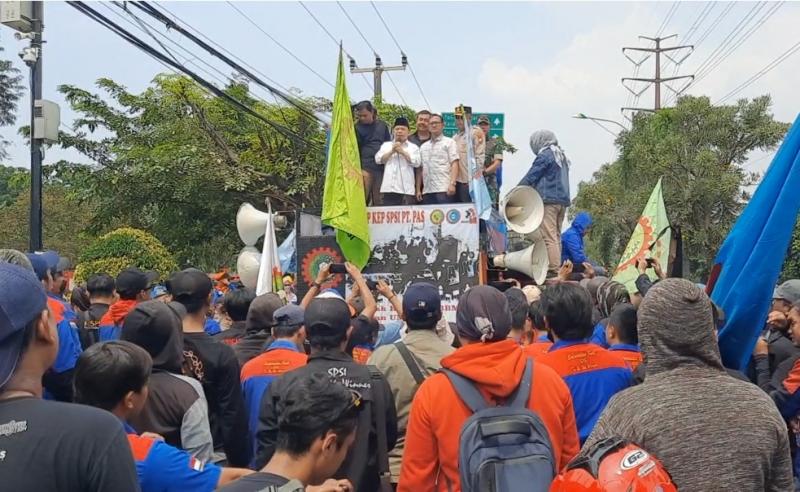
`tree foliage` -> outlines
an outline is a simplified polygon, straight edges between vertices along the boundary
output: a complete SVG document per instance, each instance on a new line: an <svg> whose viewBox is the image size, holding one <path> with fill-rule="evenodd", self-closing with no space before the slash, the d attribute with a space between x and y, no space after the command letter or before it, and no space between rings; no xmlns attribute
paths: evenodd
<svg viewBox="0 0 800 492"><path fill-rule="evenodd" d="M232 84L225 91L258 113L300 135L302 140L288 138L263 122L239 111L221 99L210 95L191 80L178 75L158 75L148 89L136 95L110 79L100 79L97 83L101 93L93 93L74 86L61 86L59 90L79 117L74 121L75 135L62 134L59 142L63 147L77 150L95 163L85 177L83 196L97 200L98 208L91 225L95 231L117 224L125 224L151 232L176 253L182 262L214 269L217 259L230 257L241 248L235 229L235 215L240 203L248 201L261 208L268 197L276 210L320 205L322 193L324 131L317 122L293 107L264 103L253 98L244 84ZM303 102L314 109L324 109L326 101L307 97ZM71 168L62 163L62 171Z"/></svg>
<svg viewBox="0 0 800 492"><path fill-rule="evenodd" d="M86 202L82 203L64 185L54 184L45 184L43 188L43 245L45 249L52 249L74 261L94 237L86 232L92 217L91 205ZM29 241L29 222L30 194L26 192L18 194L10 204L0 207L0 247L28 251ZM26 172L24 183L29 187L29 178Z"/></svg>
<svg viewBox="0 0 800 492"><path fill-rule="evenodd" d="M23 88L21 84L22 76L17 68L15 68L10 60L0 59L0 126L6 126L13 125L16 121L16 113L17 105L23 93ZM0 159L7 159L7 153L5 149L9 142L5 138L0 138ZM4 52L4 48L0 45L0 52Z"/></svg>
<svg viewBox="0 0 800 492"><path fill-rule="evenodd" d="M155 270L164 279L178 268L174 258L159 240L150 234L143 231L131 228L121 228L110 232L97 239L80 253L80 262L75 269L75 279L80 282L84 281L93 274L106 273L115 277L124 269L132 266L144 270Z"/></svg>
<svg viewBox="0 0 800 492"><path fill-rule="evenodd" d="M799 217L795 226L790 245L784 265L782 275L782 280L796 279L800 279L800 219Z"/></svg>
<svg viewBox="0 0 800 492"><path fill-rule="evenodd" d="M631 130L622 132L618 138L619 158L614 162L603 165L588 182L580 183L578 194L573 203L575 210L588 210L596 220L589 241L589 249L599 260L612 267L616 265L651 191L659 177L663 177L665 203L671 224L680 228L683 234L684 250L692 277L699 278L704 275L734 221L749 197L742 189L757 182L758 176L742 167L752 149L771 150L779 143L788 128L788 124L775 121L770 111L771 100L768 95L751 100L741 100L730 106L712 106L707 97L682 97L675 108L664 109L654 114L641 113L635 117Z"/></svg>

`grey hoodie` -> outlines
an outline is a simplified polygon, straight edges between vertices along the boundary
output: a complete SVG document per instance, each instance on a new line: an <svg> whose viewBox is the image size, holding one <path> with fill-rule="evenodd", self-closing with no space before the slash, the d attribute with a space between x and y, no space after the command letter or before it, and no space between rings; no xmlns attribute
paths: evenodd
<svg viewBox="0 0 800 492"><path fill-rule="evenodd" d="M653 286L639 308L639 340L647 365L648 374L643 384L621 391L609 403L585 446L607 437L616 436L635 442L662 461L680 492L738 491L794 491L786 425L769 397L755 385L732 378L723 369L713 328L710 299L691 282L681 279L666 279Z"/></svg>

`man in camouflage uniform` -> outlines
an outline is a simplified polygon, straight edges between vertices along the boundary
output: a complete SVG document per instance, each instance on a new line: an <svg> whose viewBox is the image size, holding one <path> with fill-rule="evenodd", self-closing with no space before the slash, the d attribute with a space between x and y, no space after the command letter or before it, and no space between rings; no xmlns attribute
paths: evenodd
<svg viewBox="0 0 800 492"><path fill-rule="evenodd" d="M489 133L491 125L488 115L481 115L478 119L478 125L484 133L486 137L484 168L484 177L491 199L493 208L498 210L499 192L499 187L497 177L497 172L502 164L504 144L502 138L496 137L489 137Z"/></svg>

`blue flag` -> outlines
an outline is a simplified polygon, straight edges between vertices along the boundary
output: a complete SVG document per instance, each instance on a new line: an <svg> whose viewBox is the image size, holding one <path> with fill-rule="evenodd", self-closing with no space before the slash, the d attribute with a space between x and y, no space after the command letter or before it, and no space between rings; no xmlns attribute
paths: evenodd
<svg viewBox="0 0 800 492"><path fill-rule="evenodd" d="M472 127L469 118L465 118L465 135L467 154L467 168L470 174L469 189L472 200L476 208L478 217L483 220L489 220L492 210L492 203L490 195L482 173L482 163L478 163L474 150L472 138Z"/></svg>
<svg viewBox="0 0 800 492"><path fill-rule="evenodd" d="M713 301L725 310L726 322L719 335L720 349L725 366L742 370L747 365L758 337L765 324L772 299L773 290L780 274L800 206L800 115L789 131L757 189L734 225L717 254L707 288Z"/></svg>

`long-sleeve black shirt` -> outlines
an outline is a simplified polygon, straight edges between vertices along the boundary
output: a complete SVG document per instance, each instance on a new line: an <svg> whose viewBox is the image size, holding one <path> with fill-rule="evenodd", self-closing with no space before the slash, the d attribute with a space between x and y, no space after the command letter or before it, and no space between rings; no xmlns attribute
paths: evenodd
<svg viewBox="0 0 800 492"><path fill-rule="evenodd" d="M229 466L246 467L250 460L250 447L247 441L247 416L240 384L240 367L232 347L213 339L203 331L199 333L184 333L185 353L191 376L195 378L201 383L208 402L210 424L215 447L220 447L224 450Z"/></svg>

